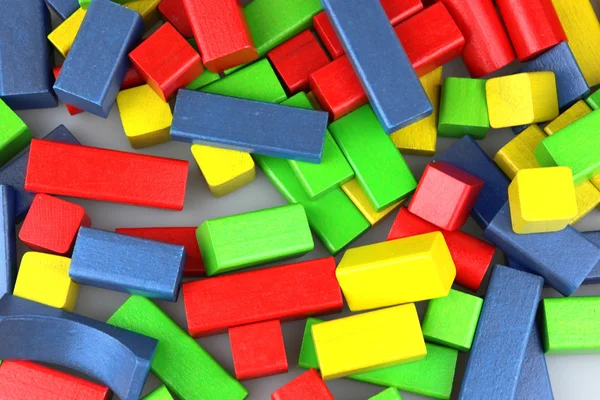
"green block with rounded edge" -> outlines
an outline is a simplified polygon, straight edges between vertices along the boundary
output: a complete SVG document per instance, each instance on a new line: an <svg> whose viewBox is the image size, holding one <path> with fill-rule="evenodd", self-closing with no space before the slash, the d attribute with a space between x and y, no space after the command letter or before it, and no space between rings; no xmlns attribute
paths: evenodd
<svg viewBox="0 0 600 400"><path fill-rule="evenodd" d="M484 139L490 127L487 107L486 90L486 80L482 79L461 78L449 77L444 81L441 93L440 109L438 120L438 136L443 137L460 138L466 135L471 135L475 139Z"/></svg>
<svg viewBox="0 0 600 400"><path fill-rule="evenodd" d="M399 392L396 388L391 387L387 389L374 396L369 398L369 400L402 400L402 398Z"/></svg>
<svg viewBox="0 0 600 400"><path fill-rule="evenodd" d="M596 90L595 92L586 99L586 103L593 109L591 110L596 110L600 109L600 90Z"/></svg>
<svg viewBox="0 0 600 400"><path fill-rule="evenodd" d="M591 297L578 297L548 298L543 300L543 327L544 347L546 354L600 354L600 296Z"/></svg>
<svg viewBox="0 0 600 400"><path fill-rule="evenodd" d="M29 145L32 137L31 132L27 126L13 110L0 98L0 166L3 165L15 156L22 150Z"/></svg>
<svg viewBox="0 0 600 400"><path fill-rule="evenodd" d="M163 312L155 303L144 297L133 295L108 319L106 323L154 338L159 342L151 366L152 372L171 390L182 400L226 399L235 400L243 400L249 392L234 378L206 351Z"/></svg>
<svg viewBox="0 0 600 400"><path fill-rule="evenodd" d="M422 329L425 340L436 343L465 352L470 350L477 326L484 299L452 289L451 289L448 296L430 300L422 325Z"/></svg>
<svg viewBox="0 0 600 400"><path fill-rule="evenodd" d="M144 400L173 400L173 398L168 390L166 386L163 385L158 388L141 399Z"/></svg>

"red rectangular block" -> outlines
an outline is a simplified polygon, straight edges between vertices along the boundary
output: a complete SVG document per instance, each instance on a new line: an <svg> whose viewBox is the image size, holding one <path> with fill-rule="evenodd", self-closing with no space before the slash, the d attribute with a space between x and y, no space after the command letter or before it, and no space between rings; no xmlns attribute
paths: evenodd
<svg viewBox="0 0 600 400"><path fill-rule="evenodd" d="M84 110L78 108L74 106L67 104L65 104L66 108L70 115L76 115L82 113ZM58 66L53 68L53 75L55 79L55 80L59 78L58 77L62 68L62 66Z"/></svg>
<svg viewBox="0 0 600 400"><path fill-rule="evenodd" d="M380 2L389 19L391 24L394 26L402 21L415 14L423 9L423 4L421 0L380 0Z"/></svg>
<svg viewBox="0 0 600 400"><path fill-rule="evenodd" d="M288 366L283 337L279 320L272 320L253 324L234 327L229 329L229 335L236 378L239 380L246 380L260 378L288 372Z"/></svg>
<svg viewBox="0 0 600 400"><path fill-rule="evenodd" d="M271 395L271 400L334 400L333 396L320 376L318 372L314 369L310 369L280 388Z"/></svg>
<svg viewBox="0 0 600 400"><path fill-rule="evenodd" d="M185 38L189 38L193 37L193 32L188 19L182 0L161 0L158 9L164 20L172 24Z"/></svg>
<svg viewBox="0 0 600 400"><path fill-rule="evenodd" d="M224 275L207 279L184 283L182 288L189 332L193 337L204 336L224 332L227 328L275 319L285 321L301 319L312 315L332 313L341 311L343 306L342 294L335 275L336 264L333 257L320 259L239 273Z"/></svg>
<svg viewBox="0 0 600 400"><path fill-rule="evenodd" d="M107 400L111 394L109 388L90 382L80 378L27 361L4 361L0 366L0 399L5 400Z"/></svg>
<svg viewBox="0 0 600 400"><path fill-rule="evenodd" d="M124 90L135 87L140 86L146 83L144 79L137 71L133 66L130 66L127 72L123 82L121 86L121 90Z"/></svg>
<svg viewBox="0 0 600 400"><path fill-rule="evenodd" d="M153 207L179 210L183 209L188 171L188 161L178 160L84 146L33 139L30 146L29 161L24 185L27 191L75 197Z"/></svg>
<svg viewBox="0 0 600 400"><path fill-rule="evenodd" d="M196 231L197 227L149 227L147 228L117 228L114 232L123 234L148 239L166 243L184 246L187 254L186 264L184 268L184 276L196 276L205 274L205 269L196 237Z"/></svg>

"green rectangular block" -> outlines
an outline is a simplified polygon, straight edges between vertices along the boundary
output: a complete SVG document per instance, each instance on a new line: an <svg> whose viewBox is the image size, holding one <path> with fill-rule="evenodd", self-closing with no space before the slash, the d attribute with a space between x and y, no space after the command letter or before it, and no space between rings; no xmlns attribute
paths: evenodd
<svg viewBox="0 0 600 400"><path fill-rule="evenodd" d="M579 297L549 298L543 300L543 326L544 346L546 354L600 354L600 297L591 297Z"/></svg>
<svg viewBox="0 0 600 400"><path fill-rule="evenodd" d="M315 199L325 194L351 180L354 176L354 172L334 140L328 130L326 132L321 163L317 164L293 160L288 161L290 166L310 199ZM291 97L280 104L294 107L310 109L314 109L307 96L303 91Z"/></svg>
<svg viewBox="0 0 600 400"><path fill-rule="evenodd" d="M376 211L380 211L403 198L416 188L417 183L409 167L389 136L385 132L381 126L370 105L366 105L330 124L329 129L341 150L352 167L356 178L371 204Z"/></svg>
<svg viewBox="0 0 600 400"><path fill-rule="evenodd" d="M591 110L598 110L600 107L600 90L596 90L595 92L586 99L586 103L593 109Z"/></svg>
<svg viewBox="0 0 600 400"><path fill-rule="evenodd" d="M333 256L370 228L370 224L363 215L342 190L341 188L335 189L315 200L310 199L295 176L286 160L267 156L254 155L254 159L286 200L291 203L303 204L309 224L318 237Z"/></svg>
<svg viewBox="0 0 600 400"><path fill-rule="evenodd" d="M241 400L247 396L248 391L235 379L207 352L192 338L188 335L159 308L149 299L139 296L133 295L108 319L106 323L157 339L158 344L151 367L152 372L171 390L182 400L197 400L222 399Z"/></svg>
<svg viewBox="0 0 600 400"><path fill-rule="evenodd" d="M438 136L445 137L459 138L468 134L472 136L476 139L484 139L490 127L487 107L486 90L486 80L482 79L461 78L451 77L445 80L442 87L440 107L438 122Z"/></svg>
<svg viewBox="0 0 600 400"><path fill-rule="evenodd" d="M220 75L218 73L214 73L208 70L209 69L204 69L204 72L191 82L184 88L191 90L198 90L203 87L211 83L220 79ZM193 46L196 51L198 51L196 42L194 38L189 38L191 39L186 40Z"/></svg>
<svg viewBox="0 0 600 400"><path fill-rule="evenodd" d="M93 0L79 0L79 3L80 7L86 10L88 10L87 9ZM134 0L110 0L112 1L119 4L124 4L129 2L136 1Z"/></svg>
<svg viewBox="0 0 600 400"><path fill-rule="evenodd" d="M208 276L237 270L243 268L302 255L310 251L315 247L304 207L300 204L294 204L209 220L200 225L196 232L197 239L205 267Z"/></svg>
<svg viewBox="0 0 600 400"><path fill-rule="evenodd" d="M391 387L374 396L369 398L369 400L402 400L402 398L398 390L398 389Z"/></svg>
<svg viewBox="0 0 600 400"><path fill-rule="evenodd" d="M144 400L173 400L173 398L168 390L166 386L163 385L158 388L141 399Z"/></svg>
<svg viewBox="0 0 600 400"><path fill-rule="evenodd" d="M600 111L596 110L569 125L543 140L536 148L534 153L537 160L542 167L557 166L565 166L571 168L576 187L600 174Z"/></svg>
<svg viewBox="0 0 600 400"><path fill-rule="evenodd" d="M32 137L31 132L27 126L13 110L0 98L0 166L3 165L16 155L22 150L29 145Z"/></svg>

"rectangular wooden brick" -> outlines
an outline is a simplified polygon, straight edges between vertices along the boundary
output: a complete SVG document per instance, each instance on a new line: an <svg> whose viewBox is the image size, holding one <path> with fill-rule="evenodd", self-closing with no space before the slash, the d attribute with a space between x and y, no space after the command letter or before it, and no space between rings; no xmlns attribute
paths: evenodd
<svg viewBox="0 0 600 400"><path fill-rule="evenodd" d="M546 354L591 354L600 353L600 312L600 297L588 296L590 297L550 298L543 300L543 325L544 347Z"/></svg>
<svg viewBox="0 0 600 400"><path fill-rule="evenodd" d="M541 338L537 325L533 327L527 346L526 352L517 388L516 399L523 400L554 400L550 378L549 376Z"/></svg>
<svg viewBox="0 0 600 400"><path fill-rule="evenodd" d="M2 239L0 243L0 296L13 292L18 270L18 265L16 249L15 216L15 191L10 185L0 184L0 232Z"/></svg>

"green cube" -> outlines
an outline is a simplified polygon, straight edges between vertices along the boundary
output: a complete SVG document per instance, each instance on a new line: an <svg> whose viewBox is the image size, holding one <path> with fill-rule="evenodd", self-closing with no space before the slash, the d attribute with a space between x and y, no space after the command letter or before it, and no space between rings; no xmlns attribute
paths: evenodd
<svg viewBox="0 0 600 400"><path fill-rule="evenodd" d="M593 109L591 110L598 110L600 107L600 90L597 90L591 95L586 99L586 103Z"/></svg>
<svg viewBox="0 0 600 400"><path fill-rule="evenodd" d="M424 338L429 341L447 346L462 351L468 351L471 347L482 307L483 301L481 298L455 290L451 289L448 296L430 300L424 319L422 326Z"/></svg>
<svg viewBox="0 0 600 400"><path fill-rule="evenodd" d="M163 385L161 386L144 397L143 398L142 400L173 400L173 398L170 393L166 387L166 386Z"/></svg>
<svg viewBox="0 0 600 400"><path fill-rule="evenodd" d="M372 397L368 400L402 400L402 398L400 394L396 388L391 387L383 391L375 396Z"/></svg>
<svg viewBox="0 0 600 400"><path fill-rule="evenodd" d="M29 145L32 135L28 127L19 117L5 102L0 99L0 166L7 162L22 150Z"/></svg>
<svg viewBox="0 0 600 400"><path fill-rule="evenodd" d="M438 120L438 136L444 137L459 138L469 134L476 139L484 139L490 127L487 107L486 92L485 86L487 81L482 79L458 78L451 77L445 80L442 88L439 117Z"/></svg>

